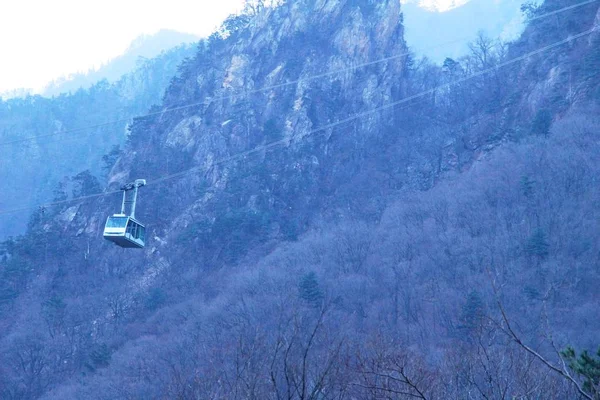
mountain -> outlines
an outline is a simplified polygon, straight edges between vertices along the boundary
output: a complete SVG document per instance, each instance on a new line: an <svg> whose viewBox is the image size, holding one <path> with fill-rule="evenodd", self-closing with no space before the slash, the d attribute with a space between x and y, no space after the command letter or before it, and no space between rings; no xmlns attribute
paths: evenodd
<svg viewBox="0 0 600 400"><path fill-rule="evenodd" d="M57 96L63 93L74 92L81 88L87 89L100 81L105 79L112 83L116 82L125 75L133 71L147 60L157 57L163 52L182 45L197 42L200 38L194 35L183 33L171 30L161 30L152 35L143 35L134 40L123 54L111 60L106 64L95 70L91 70L86 73L72 75L55 81L49 84L43 91L42 96L48 97Z"/></svg>
<svg viewBox="0 0 600 400"><path fill-rule="evenodd" d="M0 253L0 373L2 398L85 399L166 398L264 399L475 398L595 398L597 392L598 305L599 263L598 112L600 108L600 11L597 3L561 12L561 18L544 17L571 4L565 0L550 0L531 12L536 16L508 49L481 38L466 56L440 66L410 57L398 0L301 0L229 18L218 32L200 43L194 56L182 63L154 114L133 119L127 144L103 182L80 174L74 196L32 216L27 235L3 242ZM141 188L136 216L147 226L147 247L138 251L118 248L101 238L105 218L120 208L119 184L145 177L149 184Z"/></svg>
<svg viewBox="0 0 600 400"><path fill-rule="evenodd" d="M483 1L479 0L473 0L458 3L449 8L441 8L441 4L409 2L403 5L404 22L406 27L406 38L412 50L418 55L425 56L439 63L443 62L446 57L455 58L468 54L468 43L474 40L480 31L492 38L499 38L504 41L509 41L517 38L523 29L525 20L520 10L522 0Z"/></svg>
<svg viewBox="0 0 600 400"><path fill-rule="evenodd" d="M0 208L4 210L25 207L47 201L53 198L62 198L63 194L53 193L60 181L70 191L72 177L85 170L96 176L105 175L113 159L127 140L127 128L133 116L146 112L153 104L159 103L180 62L194 53L194 46L181 45L163 53L156 58L140 60L134 69L114 83L102 79L86 89L80 89L71 94L63 94L49 99L38 95L0 101L0 179L2 191L0 198ZM26 228L31 211L26 210L5 216L0 228L0 237L21 234Z"/></svg>

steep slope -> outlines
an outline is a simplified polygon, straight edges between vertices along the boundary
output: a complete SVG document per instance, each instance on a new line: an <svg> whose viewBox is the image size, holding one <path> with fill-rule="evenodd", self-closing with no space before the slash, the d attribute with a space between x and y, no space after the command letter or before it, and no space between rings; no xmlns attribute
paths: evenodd
<svg viewBox="0 0 600 400"><path fill-rule="evenodd" d="M375 142L383 133L369 127L386 126L385 117L376 115L366 121L362 132L348 126L326 131L315 139L309 134L312 129L337 121L362 110L382 105L384 101L402 96L406 59L400 59L324 79L302 80L330 69L344 69L353 64L405 52L398 4L387 2L364 9L350 3L318 2L310 5L286 6L265 14L257 24L236 32L233 25L227 41L209 41L165 95L165 107L202 102L199 107L166 114L158 119L140 121L132 127L131 144L135 151L112 171L119 180L141 174L157 178L197 165L207 169L209 173L185 176L179 194L176 208L165 198L164 209L156 209L156 215L173 220L173 224L155 232L169 243L194 231L194 236L210 235L214 238L197 249L207 264L219 265L224 259L235 261L238 252L236 247L252 238L262 240L292 238L304 230L312 213L317 212L322 204L343 202L344 207L352 206L337 191L353 191L351 186L336 188L337 184L358 173L359 160L351 156L357 148L377 150ZM277 140L290 140L287 151L253 153L236 163L217 165L217 161ZM229 226L244 225L235 240L230 240ZM323 18L313 22L304 21L307 11ZM279 82L299 80L298 84L280 86ZM198 196L203 188L210 188L212 193ZM279 86L269 90L252 91L270 85ZM333 134L340 137L328 145Z"/></svg>
<svg viewBox="0 0 600 400"><path fill-rule="evenodd" d="M0 209L5 210L46 202L52 198L53 191L61 180L66 190L70 192L69 178L87 169L94 175L105 175L110 168L117 153L114 146L123 146L127 137L127 127L131 117L147 111L154 104L159 103L180 62L194 52L193 46L182 46L163 53L160 57L140 62L133 71L112 84L104 80L85 90L81 89L70 95L62 95L50 99L39 96L32 96L0 102L0 180L1 184ZM0 228L0 238L24 233L30 213L3 216L4 220ZM76 130L71 133L52 135L57 132ZM103 160L103 156L112 151L112 156ZM64 194L57 193L57 198L63 198ZM89 129L79 129L90 126L94 127ZM114 124L106 123L117 120Z"/></svg>
<svg viewBox="0 0 600 400"><path fill-rule="evenodd" d="M165 94L162 114L134 120L128 146L109 174L108 189L135 178L148 178L150 185L142 189L138 215L149 227L149 247L139 252L120 250L99 239L104 219L119 206L117 194L70 204L34 216L27 236L2 244L1 349L8 361L0 367L4 398L338 398L500 398L504 397L577 398L576 388L532 358L507 335L507 321L498 315L498 299L518 334L543 354L554 354L548 338L560 349L567 344L590 348L597 345L598 273L598 141L598 31L509 64L512 60L593 27L600 18L597 3L552 19L537 19L505 54L489 50L484 42L473 55L445 68L417 64L407 56L355 69L351 65L406 53L398 1L305 1L228 20L222 33L203 43L194 59L187 61ZM425 95L377 113L366 112L421 92ZM538 10L539 15L564 7L569 2L551 0ZM94 194L89 184L81 194ZM322 75L333 68L345 72Z"/></svg>

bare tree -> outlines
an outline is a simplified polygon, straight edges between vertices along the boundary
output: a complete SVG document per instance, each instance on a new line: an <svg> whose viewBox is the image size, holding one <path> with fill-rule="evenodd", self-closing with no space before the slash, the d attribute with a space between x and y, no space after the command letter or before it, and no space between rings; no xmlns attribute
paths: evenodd
<svg viewBox="0 0 600 400"><path fill-rule="evenodd" d="M583 390L582 386L578 380L571 374L567 365L558 351L559 365L551 361L533 348L525 343L513 327L506 311L500 299L499 293L496 285L490 274L490 281L494 290L497 305L501 315L501 321L497 324L503 332L515 342L518 346L541 362L545 366L552 371L556 373L574 386L579 394L584 398L590 400L596 400L593 396Z"/></svg>
<svg viewBox="0 0 600 400"><path fill-rule="evenodd" d="M358 377L352 384L371 398L398 398L427 399L434 398L433 394L438 383L435 372L428 370L418 358L411 355L407 352L400 352L389 344L378 340L375 345L374 354L370 356L359 355L357 363Z"/></svg>

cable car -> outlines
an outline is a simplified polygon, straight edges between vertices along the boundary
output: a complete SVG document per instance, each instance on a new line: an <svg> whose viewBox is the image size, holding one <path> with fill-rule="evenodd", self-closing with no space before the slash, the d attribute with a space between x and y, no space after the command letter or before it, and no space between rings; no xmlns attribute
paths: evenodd
<svg viewBox="0 0 600 400"><path fill-rule="evenodd" d="M114 214L113 216L109 216L106 223L104 231L104 238L115 243L120 246L126 248L143 248L145 245L145 226L143 225L133 218L124 214Z"/></svg>
<svg viewBox="0 0 600 400"><path fill-rule="evenodd" d="M135 212L138 188L145 185L147 181L139 179L134 182L122 186L123 194L121 213L110 216L107 219L104 230L103 237L108 240L124 248L143 248L145 245L145 226L135 219ZM127 205L131 211L126 215Z"/></svg>

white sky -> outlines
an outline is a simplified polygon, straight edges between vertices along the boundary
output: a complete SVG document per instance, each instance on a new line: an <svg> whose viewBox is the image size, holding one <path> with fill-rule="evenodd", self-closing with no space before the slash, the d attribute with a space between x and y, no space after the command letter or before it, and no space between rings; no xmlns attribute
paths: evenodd
<svg viewBox="0 0 600 400"><path fill-rule="evenodd" d="M442 12L447 11L453 8L461 6L465 4L471 0L409 0L401 0L402 3L406 3L411 2L418 3L422 7L426 9L434 11L435 10Z"/></svg>
<svg viewBox="0 0 600 400"><path fill-rule="evenodd" d="M152 34L162 29L171 29L206 37L230 14L240 10L243 0L0 0L0 93L19 88L32 89L39 92L46 84L55 79L94 68L123 53L134 39L143 34ZM471 0L400 0L417 2L427 8L437 8L440 12Z"/></svg>
<svg viewBox="0 0 600 400"><path fill-rule="evenodd" d="M240 9L243 0L48 0L0 0L0 93L17 88L41 89L51 80L73 73L87 71L123 53L134 39L143 34L151 34L163 29L171 29L203 36L210 34L228 15Z"/></svg>

